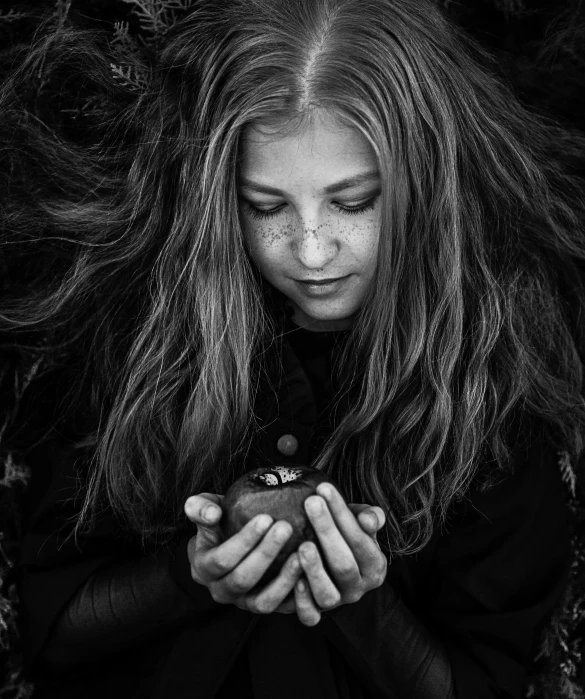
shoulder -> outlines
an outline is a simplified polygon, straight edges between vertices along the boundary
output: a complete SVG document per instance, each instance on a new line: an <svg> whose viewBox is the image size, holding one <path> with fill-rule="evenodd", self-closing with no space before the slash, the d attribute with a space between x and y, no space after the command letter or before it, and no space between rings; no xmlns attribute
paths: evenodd
<svg viewBox="0 0 585 699"><path fill-rule="evenodd" d="M509 467L494 474L494 481L487 489L477 485L471 488L467 497L453 506L452 512L438 541L439 557L446 566L460 562L469 570L483 570L483 576L493 580L499 575L501 585L506 588L506 596L514 596L517 589L526 591L525 584L532 576L534 580L547 576L546 570L556 577L565 571L571 558L571 534L567 487L563 480L560 464L562 457L555 442L542 430L531 430L517 440L512 451Z"/></svg>
<svg viewBox="0 0 585 699"><path fill-rule="evenodd" d="M561 517L567 511L567 491L561 473L562 452L552 432L541 422L528 416L521 416L514 419L508 434L509 461L499 466L489 448L479 467L477 476L464 498L452 505L450 519L452 524L474 523L483 520L502 520L508 517L512 518L540 509L547 509Z"/></svg>

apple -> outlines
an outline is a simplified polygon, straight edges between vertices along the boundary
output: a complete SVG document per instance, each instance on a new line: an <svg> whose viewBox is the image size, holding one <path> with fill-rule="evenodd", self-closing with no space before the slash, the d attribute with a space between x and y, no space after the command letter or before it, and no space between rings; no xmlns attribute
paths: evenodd
<svg viewBox="0 0 585 699"><path fill-rule="evenodd" d="M304 502L310 495L315 494L317 486L323 482L330 482L339 490L338 486L329 476L318 470L303 465L292 464L284 466L261 467L247 472L233 483L226 493L222 505L222 530L226 539L239 532L250 519L262 513L272 516L274 520L287 520L292 526L293 532L257 586L264 586L277 575L288 556L296 550L303 541L312 541L319 547L317 536L304 509Z"/></svg>

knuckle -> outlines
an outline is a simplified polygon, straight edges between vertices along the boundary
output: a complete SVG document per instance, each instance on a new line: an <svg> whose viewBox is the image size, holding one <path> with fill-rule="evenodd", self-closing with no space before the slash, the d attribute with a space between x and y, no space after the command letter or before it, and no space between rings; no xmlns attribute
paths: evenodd
<svg viewBox="0 0 585 699"><path fill-rule="evenodd" d="M346 596L345 595L346 601L346 603L351 604L358 602L362 597L363 595L363 591L359 590L353 590L349 592L348 592Z"/></svg>
<svg viewBox="0 0 585 699"><path fill-rule="evenodd" d="M386 578L387 574L387 565L381 565L375 573L374 576L374 583L376 587L381 586L384 582Z"/></svg>
<svg viewBox="0 0 585 699"><path fill-rule="evenodd" d="M261 613L258 608L257 600L253 599L246 599L245 604L246 610L254 614L259 614Z"/></svg>
<svg viewBox="0 0 585 699"><path fill-rule="evenodd" d="M253 519L248 521L238 534L244 544L249 547L253 546L262 538L265 533L265 531L258 529L257 521Z"/></svg>
<svg viewBox="0 0 585 699"><path fill-rule="evenodd" d="M374 587L377 588L383 585L383 584L385 580L385 574L379 574L374 577L373 582Z"/></svg>
<svg viewBox="0 0 585 699"><path fill-rule="evenodd" d="M286 561L282 568L282 573L288 577L300 574L301 568L298 556L296 553L293 553Z"/></svg>
<svg viewBox="0 0 585 699"><path fill-rule="evenodd" d="M320 606L325 609L330 609L338 605L341 601L341 597L340 593L336 591L335 593L329 593L325 598Z"/></svg>
<svg viewBox="0 0 585 699"><path fill-rule="evenodd" d="M271 549L280 549L292 534L292 526L286 521L280 521L278 525L271 530L268 539L271 545Z"/></svg>
<svg viewBox="0 0 585 699"><path fill-rule="evenodd" d="M196 582L204 585L206 580L205 575L201 573L197 566L192 564L190 569L192 579Z"/></svg>
<svg viewBox="0 0 585 699"><path fill-rule="evenodd" d="M260 560L259 565L264 568L269 566L274 560L278 554L281 546L275 546L275 543L266 542L266 544L259 546L257 550Z"/></svg>
<svg viewBox="0 0 585 699"><path fill-rule="evenodd" d="M230 563L227 560L220 556L216 556L214 560L214 565L220 575L224 575L230 571L231 567Z"/></svg>
<svg viewBox="0 0 585 699"><path fill-rule="evenodd" d="M228 601L223 590L216 586L210 584L209 589L210 593L214 601L218 603L223 604L227 603Z"/></svg>
<svg viewBox="0 0 585 699"><path fill-rule="evenodd" d="M283 602L277 607L275 611L284 614L293 614L296 610L296 606L293 600L288 602Z"/></svg>
<svg viewBox="0 0 585 699"><path fill-rule="evenodd" d="M243 598L239 598L234 601L234 605L243 611L247 611L247 612L251 611Z"/></svg>
<svg viewBox="0 0 585 699"><path fill-rule="evenodd" d="M262 542L255 551L254 554L258 556L258 565L262 567L267 566L273 560L277 553L277 551L266 542Z"/></svg>
<svg viewBox="0 0 585 699"><path fill-rule="evenodd" d="M225 581L229 588L232 593L239 595L246 593L252 586L249 580L245 576L238 574L233 574Z"/></svg>
<svg viewBox="0 0 585 699"><path fill-rule="evenodd" d="M336 567L335 572L336 577L343 580L350 580L355 578L359 575L359 571L355 565L343 565L340 567Z"/></svg>
<svg viewBox="0 0 585 699"><path fill-rule="evenodd" d="M254 604L255 608L255 612L258 614L269 614L273 612L275 608L274 604L271 600L261 599L257 599Z"/></svg>

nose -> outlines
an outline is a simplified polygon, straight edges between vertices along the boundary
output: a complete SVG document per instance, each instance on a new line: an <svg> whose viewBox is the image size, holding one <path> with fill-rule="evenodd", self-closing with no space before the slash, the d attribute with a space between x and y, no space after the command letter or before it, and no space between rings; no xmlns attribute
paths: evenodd
<svg viewBox="0 0 585 699"><path fill-rule="evenodd" d="M300 222L298 234L293 241L293 253L296 258L305 268L314 270L323 269L338 255L338 243L332 234L329 225L320 222L316 220Z"/></svg>

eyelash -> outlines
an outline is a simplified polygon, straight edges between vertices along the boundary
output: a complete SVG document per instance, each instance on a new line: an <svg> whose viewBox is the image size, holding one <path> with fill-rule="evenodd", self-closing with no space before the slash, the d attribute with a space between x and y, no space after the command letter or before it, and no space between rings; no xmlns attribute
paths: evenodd
<svg viewBox="0 0 585 699"><path fill-rule="evenodd" d="M374 209L377 200L380 195L376 195L362 204L355 207L343 207L334 204L335 208L341 213L349 216L361 214ZM262 210L257 208L252 204L246 200L243 200L248 213L253 218L257 220L264 220L272 218L282 211L282 205L271 210Z"/></svg>

